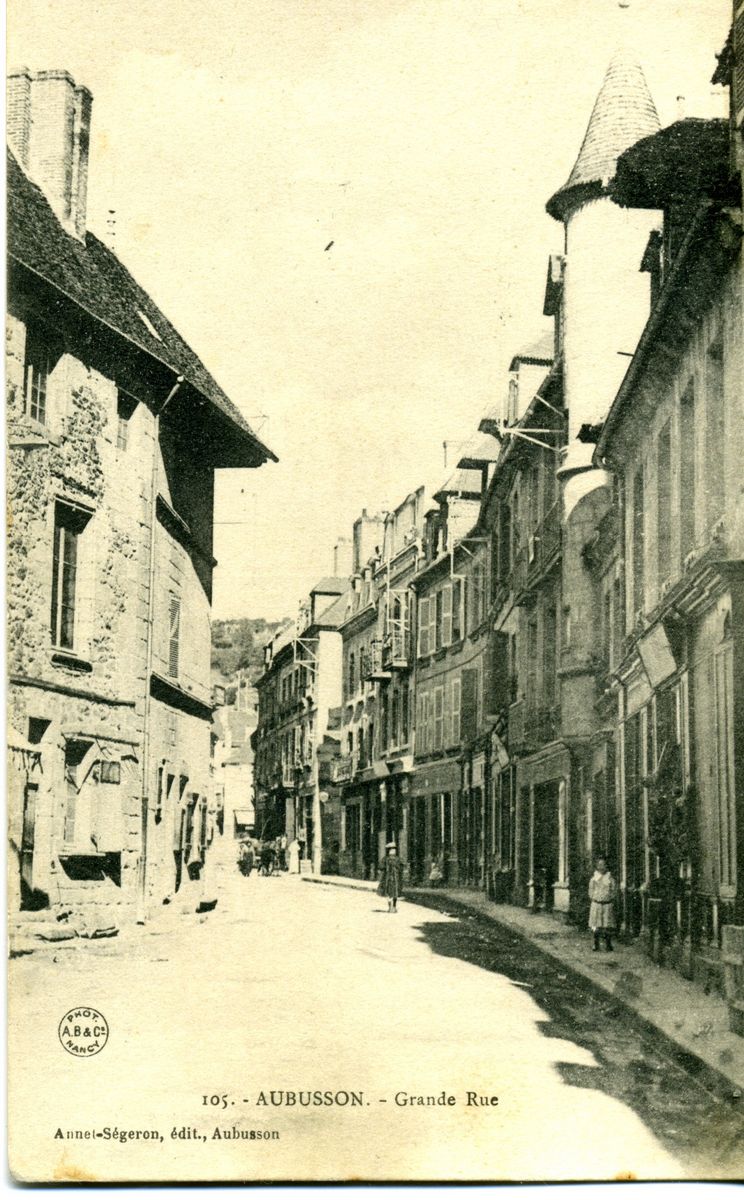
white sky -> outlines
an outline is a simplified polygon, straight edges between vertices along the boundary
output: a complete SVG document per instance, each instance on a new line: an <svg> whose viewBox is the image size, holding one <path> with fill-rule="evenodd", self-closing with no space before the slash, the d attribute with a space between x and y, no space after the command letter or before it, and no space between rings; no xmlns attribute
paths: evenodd
<svg viewBox="0 0 744 1200"><path fill-rule="evenodd" d="M545 214L544 203L569 174L608 62L621 40L638 48L663 124L675 119L680 93L692 114L711 113L710 79L730 21L730 0L634 0L627 12L609 0L222 0L9 0L8 58L11 65L66 68L94 93L89 225L105 237L107 209L116 209L116 250L281 460L254 472L222 472L217 483L215 617L294 615L300 595L332 567L332 547L365 505L371 511L396 503L415 487L443 475L443 440L464 441L501 392L510 356L546 328L541 307L548 253L561 248L561 229Z"/></svg>

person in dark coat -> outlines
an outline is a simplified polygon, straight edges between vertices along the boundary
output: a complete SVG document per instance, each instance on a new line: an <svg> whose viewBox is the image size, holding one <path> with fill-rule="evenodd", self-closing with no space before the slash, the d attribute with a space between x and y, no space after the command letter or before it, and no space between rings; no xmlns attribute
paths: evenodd
<svg viewBox="0 0 744 1200"><path fill-rule="evenodd" d="M271 875L274 866L275 854L274 848L271 843L267 842L262 845L260 856L260 874L267 876Z"/></svg>
<svg viewBox="0 0 744 1200"><path fill-rule="evenodd" d="M239 868L241 872L245 877L249 878L254 866L254 852L252 844L248 839L240 842L238 862Z"/></svg>
<svg viewBox="0 0 744 1200"><path fill-rule="evenodd" d="M397 901L401 892L402 876L402 863L397 854L397 848L395 842L389 842L386 847L386 856L381 865L378 893L388 898L388 912L397 912Z"/></svg>

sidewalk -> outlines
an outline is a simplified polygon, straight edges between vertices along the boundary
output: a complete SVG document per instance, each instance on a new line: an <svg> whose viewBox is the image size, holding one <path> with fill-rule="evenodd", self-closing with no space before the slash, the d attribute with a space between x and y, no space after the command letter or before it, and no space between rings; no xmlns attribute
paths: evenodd
<svg viewBox="0 0 744 1200"><path fill-rule="evenodd" d="M415 903L417 898L455 904L480 915L529 940L546 955L585 980L596 990L611 997L634 1015L653 1033L664 1037L681 1066L693 1073L704 1086L731 1099L744 1092L744 1039L729 1031L727 1003L719 995L706 995L702 986L686 980L670 969L656 965L637 947L617 943L614 954L592 952L590 935L564 923L560 917L492 902L480 893L463 889L404 887L403 898ZM376 882L336 876L309 876L304 882L375 892Z"/></svg>

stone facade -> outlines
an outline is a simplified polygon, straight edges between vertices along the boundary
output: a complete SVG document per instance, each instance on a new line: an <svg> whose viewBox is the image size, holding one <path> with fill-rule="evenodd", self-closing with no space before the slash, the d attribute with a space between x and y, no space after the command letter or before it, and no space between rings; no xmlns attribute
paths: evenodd
<svg viewBox="0 0 744 1200"><path fill-rule="evenodd" d="M218 465L254 467L270 456L191 351L109 250L84 228L90 95L64 72L43 72L29 79L24 71L12 82L14 154L9 155L9 289L6 331L8 474L9 781L10 889L14 908L48 907L104 913L106 924L139 918L175 898L193 906L204 894L206 849L212 838L210 632L212 570L213 472ZM54 142L59 154L34 181L27 175L45 146Z"/></svg>

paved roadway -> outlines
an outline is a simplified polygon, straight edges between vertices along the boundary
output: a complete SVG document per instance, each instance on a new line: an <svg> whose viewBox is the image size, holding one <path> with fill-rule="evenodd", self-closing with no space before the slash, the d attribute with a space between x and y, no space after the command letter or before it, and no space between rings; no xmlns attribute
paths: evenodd
<svg viewBox="0 0 744 1200"><path fill-rule="evenodd" d="M537 1180L741 1176L743 1137L736 1111L717 1102L643 1037L611 1001L600 1002L520 939L472 916L455 916L404 902L393 916L375 894L317 885L286 876L244 879L226 862L217 910L204 918L166 913L157 923L114 941L69 944L11 962L11 1164L25 1178L148 1180L404 1179ZM66 1053L57 1039L57 1024L68 1007L85 1003L102 1010L110 1025L110 1039L99 1055L82 1061ZM258 1104L271 1093L328 1092L342 1103L316 1106ZM125 1142L96 1135L107 1128L163 1135ZM214 1139L214 1131L277 1132L280 1138ZM455 1104L396 1104L405 1097L443 1095ZM499 1102L468 1104L468 1093ZM343 1103L354 1092L363 1103Z"/></svg>

